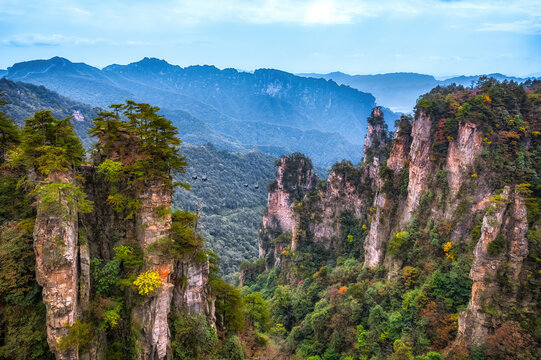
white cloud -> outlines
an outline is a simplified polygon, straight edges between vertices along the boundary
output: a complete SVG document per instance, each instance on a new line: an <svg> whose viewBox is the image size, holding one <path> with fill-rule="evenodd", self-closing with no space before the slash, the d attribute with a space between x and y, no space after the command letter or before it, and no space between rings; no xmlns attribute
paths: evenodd
<svg viewBox="0 0 541 360"><path fill-rule="evenodd" d="M128 29L134 27L147 30L163 27L191 27L216 23L279 24L308 25L355 24L369 18L393 19L417 16L420 21L439 18L450 19L476 19L481 26L478 31L503 31L526 32L538 31L541 17L541 0L471 0L455 1L433 0L246 0L163 0L150 2L142 0L72 0L67 6L65 0L50 0L45 7L43 0L0 0L0 17L17 11L19 16L40 14L42 18L56 18L74 25L108 28Z"/></svg>
<svg viewBox="0 0 541 360"><path fill-rule="evenodd" d="M118 45L139 46L150 45L153 43L134 40L127 40L120 43L114 41L101 38L92 39L88 38L73 36L68 36L60 34L52 34L48 35L33 33L23 33L21 34L16 34L6 39L0 41L0 44L15 47L22 47L41 46L48 47L64 45L90 45L101 44Z"/></svg>
<svg viewBox="0 0 541 360"><path fill-rule="evenodd" d="M350 23L352 19L350 15L341 9L337 9L333 1L318 1L308 7L305 17L305 21L308 23L330 24L337 23Z"/></svg>
<svg viewBox="0 0 541 360"><path fill-rule="evenodd" d="M482 32L508 32L526 34L541 34L541 21L538 19L537 21L531 20L518 20L513 22L495 23L484 23L475 31Z"/></svg>
<svg viewBox="0 0 541 360"><path fill-rule="evenodd" d="M15 34L7 39L1 41L2 44L7 45L20 47L35 46L57 46L65 44L84 45L91 45L102 42L106 42L105 40L100 38L96 39L91 39L73 36L67 36L59 34L53 34L47 35L32 33Z"/></svg>

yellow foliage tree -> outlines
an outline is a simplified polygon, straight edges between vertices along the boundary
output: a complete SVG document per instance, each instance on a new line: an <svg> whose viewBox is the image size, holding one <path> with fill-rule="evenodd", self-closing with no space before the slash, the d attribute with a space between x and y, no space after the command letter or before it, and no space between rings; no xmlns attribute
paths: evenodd
<svg viewBox="0 0 541 360"><path fill-rule="evenodd" d="M137 287L139 295L147 295L155 291L161 287L162 281L160 275L158 271L151 271L149 270L138 275L136 280L132 283Z"/></svg>

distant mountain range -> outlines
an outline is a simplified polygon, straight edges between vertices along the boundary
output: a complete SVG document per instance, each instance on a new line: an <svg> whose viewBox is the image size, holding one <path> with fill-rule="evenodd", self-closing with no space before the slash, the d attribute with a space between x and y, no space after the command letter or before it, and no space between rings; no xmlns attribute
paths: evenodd
<svg viewBox="0 0 541 360"><path fill-rule="evenodd" d="M256 148L274 155L280 155L298 151L309 155L317 166L327 167L342 159L360 160L367 126L366 120L376 103L373 95L328 80L307 78L272 69L259 69L252 73L228 69L221 70L213 66L192 66L184 68L170 64L163 60L149 58L127 65L110 65L101 70L83 63L73 63L66 59L56 57L48 60L38 60L18 63L8 68L5 77L11 80L41 85L77 101L105 108L109 105L130 99L147 102L159 107L180 129L182 138L189 143L198 144L210 142L221 148L237 151L242 151ZM392 125L397 115L384 108L387 122Z"/></svg>
<svg viewBox="0 0 541 360"><path fill-rule="evenodd" d="M312 78L318 78L335 81L336 83L350 86L364 92L368 92L374 95L378 104L382 105L389 108L394 111L407 113L411 112L416 103L417 98L439 85L444 86L454 83L465 86L469 86L477 81L483 75L469 76L461 76L453 77L443 80L437 80L433 76L415 73L392 73L372 75L350 75L339 72L334 72L326 74L306 73L297 75ZM520 82L526 81L528 78L519 78L496 73L494 74L487 74L486 76L495 78L500 81L509 80Z"/></svg>

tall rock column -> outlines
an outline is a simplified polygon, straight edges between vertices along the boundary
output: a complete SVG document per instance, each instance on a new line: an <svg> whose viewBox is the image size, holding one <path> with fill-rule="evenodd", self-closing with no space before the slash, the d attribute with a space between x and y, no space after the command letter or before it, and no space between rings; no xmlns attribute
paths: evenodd
<svg viewBox="0 0 541 360"><path fill-rule="evenodd" d="M385 245L389 240L392 223L391 219L392 217L391 211L393 199L387 194L382 191L382 181L378 177L378 191L374 199L374 203L375 213L370 224L370 229L364 244L365 256L364 267L374 268L383 262L385 251ZM386 164L391 169L395 175L400 173L407 163L411 142L411 125L407 118L403 118L396 130L389 157Z"/></svg>
<svg viewBox="0 0 541 360"><path fill-rule="evenodd" d="M487 309L492 308L502 308L513 304L516 293L507 294L504 302L496 304L492 296L502 292L497 277L498 271L508 271L501 268L505 263L509 263L508 269L512 269L512 273L508 275L513 282L517 282L525 258L528 254L528 241L526 237L528 231L527 210L523 200L520 195L515 192L512 197L509 187L506 187L500 196L495 197L483 220L481 230L481 236L474 250L474 260L470 273L470 277L473 281L471 297L466 311L461 313L459 317L457 338L456 343L464 346L479 345L484 343L488 334L495 326L492 316ZM498 242L495 247L493 242Z"/></svg>
<svg viewBox="0 0 541 360"><path fill-rule="evenodd" d="M52 174L43 183L42 190L59 184L57 204L46 204L39 190L37 198L37 215L33 234L34 240L34 249L36 256L36 277L39 285L43 287L43 301L46 307L47 340L51 349L55 354L57 359L78 359L78 350L75 346L60 350L57 343L64 337L68 335L69 329L77 321L78 293L78 264L77 247L78 239L77 210L67 200L69 189L62 190L62 185L73 185L74 181L73 176L66 172Z"/></svg>
<svg viewBox="0 0 541 360"><path fill-rule="evenodd" d="M259 252L259 256L263 258L269 255L273 252L274 265L280 264L280 256L283 244L278 244L271 245L271 241L283 233L291 232L291 241L290 246L293 251L297 245L297 238L296 233L298 220L296 218L293 208L294 202L302 200L305 194L316 187L318 180L317 176L313 172L313 167L311 161L303 155L299 153L295 153L288 156L282 156L277 162L276 180L271 186L268 196L268 204L263 219L262 227L260 231Z"/></svg>
<svg viewBox="0 0 541 360"><path fill-rule="evenodd" d="M412 140L410 152L410 161L409 174L408 193L405 207L401 219L401 224L405 224L411 220L412 214L418 206L422 193L426 190L428 177L431 172L430 154L432 141L431 134L431 128L432 126L430 117L421 111L412 124Z"/></svg>
<svg viewBox="0 0 541 360"><path fill-rule="evenodd" d="M157 294L149 298L142 304L135 307L134 311L135 319L141 323L143 327L140 342L142 348L141 359L162 359L166 357L169 344L169 334L168 321L174 285L172 281L174 270L174 260L164 254L149 252L145 254L144 265L145 269L159 272L162 283ZM137 233L137 239L142 249L146 249L160 239L168 236L171 225L170 207L172 196L171 186L162 181L154 180L143 189L139 197L142 206L137 215L136 223ZM161 212L157 209L167 210Z"/></svg>

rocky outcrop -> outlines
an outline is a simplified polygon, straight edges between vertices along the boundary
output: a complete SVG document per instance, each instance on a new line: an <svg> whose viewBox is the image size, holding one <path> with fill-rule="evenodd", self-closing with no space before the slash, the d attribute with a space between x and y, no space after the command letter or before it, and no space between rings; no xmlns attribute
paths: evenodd
<svg viewBox="0 0 541 360"><path fill-rule="evenodd" d="M470 277L473 281L471 298L466 311L459 315L457 344L469 346L483 344L489 332L495 328L497 322L493 315L495 308L504 309L515 302L516 290L506 295L505 301L497 302L493 297L502 292L501 285L497 278L499 272L506 272L510 281L517 283L522 268L522 264L528 253L528 241L526 237L528 230L528 224L526 219L527 211L523 200L519 194L515 193L511 194L510 187L506 187L501 195L495 196L483 220L481 231L481 236L474 250L474 260L470 273Z"/></svg>
<svg viewBox="0 0 541 360"><path fill-rule="evenodd" d="M397 174L399 172L408 165L408 159L412 140L411 136L412 126L409 119L407 117L403 116L400 120L394 134L390 152L386 165Z"/></svg>
<svg viewBox="0 0 541 360"><path fill-rule="evenodd" d="M318 212L320 215L320 221L314 222L311 231L313 235L314 242L321 243L328 249L338 246L338 241L341 235L341 225L339 219L344 212L348 212L357 218L361 218L366 212L368 199L362 199L355 184L359 179L348 179L348 175L359 176L357 173L349 174L347 172L335 171L328 176L325 188L319 191L320 201L318 205Z"/></svg>
<svg viewBox="0 0 541 360"><path fill-rule="evenodd" d="M453 199L456 196L465 178L473 173L471 167L475 158L481 153L482 147L482 135L475 124L461 122L459 125L457 139L451 142L449 145L446 168L450 194Z"/></svg>
<svg viewBox="0 0 541 360"><path fill-rule="evenodd" d="M273 264L278 265L280 260L280 254L284 244L276 244L272 243L277 237L283 234L290 233L289 245L293 251L297 245L297 238L296 234L298 219L293 209L294 202L302 200L305 194L316 188L318 177L314 174L311 161L303 155L298 153L287 156L282 156L277 162L276 180L270 185L268 197L268 204L263 219L262 226L260 230L259 252L261 259L270 256Z"/></svg>
<svg viewBox="0 0 541 360"><path fill-rule="evenodd" d="M368 131L365 137L365 142L363 150L363 156L362 163L370 163L374 162L383 163L386 159L388 153L387 149L388 143L387 126L384 121L383 114L380 107L375 107L372 111L371 115L368 119Z"/></svg>
<svg viewBox="0 0 541 360"><path fill-rule="evenodd" d="M371 222L369 232L365 241L364 249L365 251L365 256L364 267L373 268L381 264L383 260L385 249L385 244L388 240L390 235L390 219L385 214L390 210L390 202L384 194L381 193L376 196L374 203L374 207L376 208L376 212Z"/></svg>
<svg viewBox="0 0 541 360"><path fill-rule="evenodd" d="M89 310L90 299L91 281L91 277L90 270L91 266L90 261L90 255L89 246L86 238L83 239L79 237L80 241L79 246L79 317L82 317L83 313Z"/></svg>
<svg viewBox="0 0 541 360"><path fill-rule="evenodd" d="M209 293L209 263L188 255L181 259L162 249L157 243L161 240L170 239L171 226L172 178L167 176L147 178L143 183L129 184L130 179L114 184L114 191L124 194L132 201L136 201L138 205L136 211L131 215L119 213L112 210L108 199L112 188L97 175L94 167L85 171L86 185L85 190L96 203L95 210L83 219L88 223L91 251L99 258L112 259L114 255L113 248L120 245L137 243L144 255L142 268L138 271L155 271L159 273L161 281L160 288L154 293L146 295L131 308L131 321L141 326L136 345L140 348L139 357L143 359L163 359L170 356L170 333L168 319L172 311L182 311L205 314L212 324L214 315L213 303ZM98 166L106 159L119 162L126 168L142 158L138 153L138 144L128 133L120 129L116 137L111 139L107 134L99 137L97 149L93 155L94 164ZM97 358L104 357L103 351L95 350Z"/></svg>
<svg viewBox="0 0 541 360"><path fill-rule="evenodd" d="M193 260L191 261L178 261L175 273L176 278L173 299L173 309L178 312L186 311L198 314L206 314L211 324L215 323L214 315L214 303L211 298L208 287L209 273L209 262L198 262Z"/></svg>
<svg viewBox="0 0 541 360"><path fill-rule="evenodd" d="M46 307L47 335L47 340L51 349L55 354L57 359L78 359L78 349L73 346L66 349L59 349L58 344L61 339L68 335L69 329L74 324L78 317L78 234L77 211L66 199L69 190L58 190L58 202L53 210L44 203L39 195L37 199L37 215L33 234L36 259L36 275L37 281L42 288L43 300ZM43 182L44 186L55 183L60 184L73 185L74 179L72 175L67 172L52 174Z"/></svg>
<svg viewBox="0 0 541 360"><path fill-rule="evenodd" d="M393 200L389 194L382 191L382 181L378 177L378 189L375 197L373 206L375 213L370 224L369 231L364 243L365 257L364 266L373 268L381 264L384 258L385 252L385 245L389 241L393 217L391 213ZM401 172L407 165L411 142L411 125L408 119L403 117L396 129L389 157L386 164L393 172L396 177Z"/></svg>
<svg viewBox="0 0 541 360"><path fill-rule="evenodd" d="M364 171L363 175L368 177L375 185L378 180L378 172L381 165L384 165L389 153L389 139L387 131L387 126L384 121L383 114L380 107L375 107L372 112L371 115L368 119L368 131L365 137L365 144L363 150L363 155L362 162L364 165Z"/></svg>
<svg viewBox="0 0 541 360"><path fill-rule="evenodd" d="M145 270L150 270L159 272L162 283L156 295L146 299L144 303L134 307L134 318L142 324L142 333L140 339L142 350L140 355L142 359L162 359L166 357L169 344L169 330L167 321L170 309L174 285L172 278L174 274L174 260L167 256L150 252L145 254L144 263ZM137 239L142 249L146 249L160 239L168 236L171 225L170 207L172 195L171 186L161 181L156 180L146 186L138 198L141 202L141 208L138 212L136 219ZM163 213L158 213L157 209L164 209Z"/></svg>
<svg viewBox="0 0 541 360"><path fill-rule="evenodd" d="M404 224L411 220L412 214L418 206L422 193L427 189L429 175L432 171L431 166L430 154L432 141L431 134L431 130L432 124L429 116L420 111L420 113L412 124L412 141L409 156L410 161L409 172L408 193L406 203L403 209L403 213L401 219L401 223Z"/></svg>
<svg viewBox="0 0 541 360"><path fill-rule="evenodd" d="M283 254L280 276L288 285L294 286L301 277L293 275L302 272L299 262L308 251L326 254L310 265L316 269L315 276L326 276L326 271L334 266L331 260L351 257L364 258L364 268L383 267L373 272L361 270L373 282L385 271L390 288L397 289L413 278L417 284L405 285L405 289L417 289L426 296L419 308L419 316L431 319L424 331L431 338L433 349L463 355L469 351L482 351L489 346L505 337L505 323L516 322L515 336L523 331L532 334L538 319L530 314L538 313L537 302L536 256L527 253L538 254L539 199L538 182L539 125L538 117L507 103L507 95L495 102L497 84L487 80L483 88L469 89L452 86L446 89L436 89L419 100L414 121L407 117L401 118L392 143L388 144L379 110L375 108L370 119L362 164L358 168L346 161L334 165L328 178L316 191L305 196L288 219L287 229L280 228L281 221L276 216L267 222L269 226L302 234L302 244L313 242L310 247L300 247L293 261L288 260L288 248L278 241L274 247L274 258ZM468 303L467 310L458 315L458 333L453 346L453 335L456 329L456 315ZM367 232L360 229L368 217L370 225ZM333 279L348 287L352 278L346 281ZM422 280L417 274L421 272L429 276ZM352 232L342 235L342 226ZM283 240L276 236L270 236L271 240ZM525 348L536 342L530 338L529 343ZM362 239L355 243L353 236ZM343 219L348 219L347 225L342 224ZM360 248L363 239L364 254Z"/></svg>

